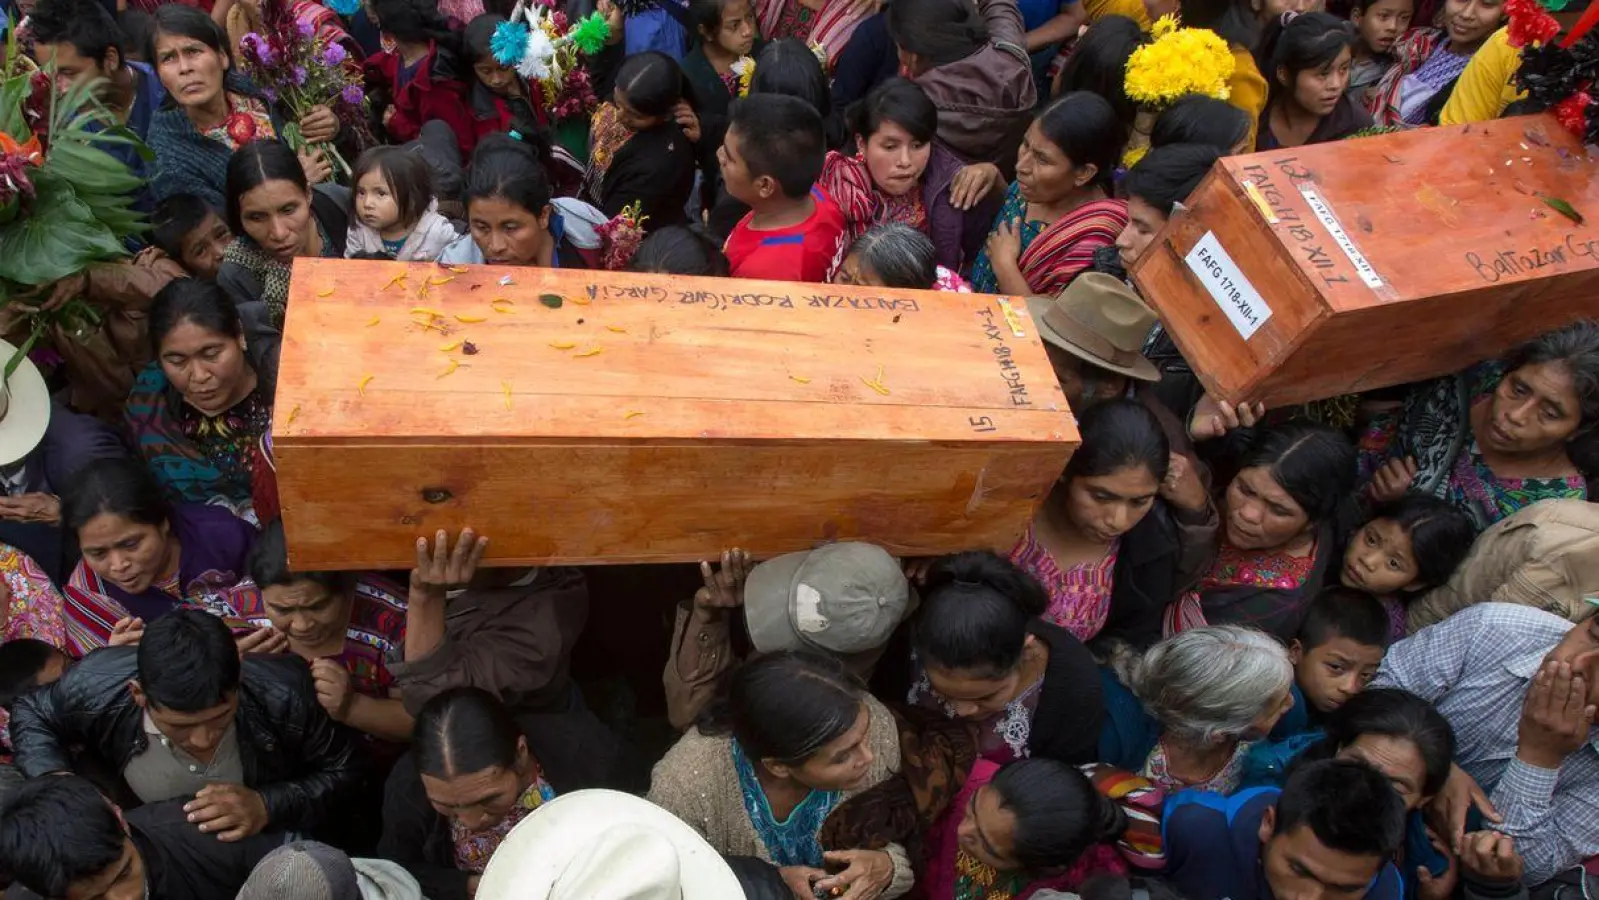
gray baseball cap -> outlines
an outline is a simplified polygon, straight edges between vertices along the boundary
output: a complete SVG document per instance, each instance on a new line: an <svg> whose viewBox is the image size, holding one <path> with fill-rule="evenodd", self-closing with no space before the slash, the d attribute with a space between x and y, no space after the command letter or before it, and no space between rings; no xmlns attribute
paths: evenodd
<svg viewBox="0 0 1599 900"><path fill-rule="evenodd" d="M847 656L883 646L913 606L910 587L897 560L881 547L861 541L827 544L810 551L783 555L756 566L746 580L744 602L746 625L755 649L762 653L809 647Z"/></svg>
<svg viewBox="0 0 1599 900"><path fill-rule="evenodd" d="M362 896L356 871L350 858L340 850L319 842L303 841L286 844L272 851L261 859L238 894L236 900L359 900Z"/></svg>

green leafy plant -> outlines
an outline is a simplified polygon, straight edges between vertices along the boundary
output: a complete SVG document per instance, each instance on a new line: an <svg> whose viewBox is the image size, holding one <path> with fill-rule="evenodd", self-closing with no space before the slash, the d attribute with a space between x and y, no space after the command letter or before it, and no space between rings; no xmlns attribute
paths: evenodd
<svg viewBox="0 0 1599 900"><path fill-rule="evenodd" d="M91 264L127 257L127 242L147 226L132 204L145 181L108 150L126 147L148 162L154 154L98 100L99 83L82 83L58 92L54 78L31 63L16 44L13 27L0 68L0 310L11 314L5 318L26 322L28 334L16 355L6 362L3 375L8 378L22 359L54 325L74 335L99 324L99 314L80 297L49 308L36 305L50 285L86 270Z"/></svg>

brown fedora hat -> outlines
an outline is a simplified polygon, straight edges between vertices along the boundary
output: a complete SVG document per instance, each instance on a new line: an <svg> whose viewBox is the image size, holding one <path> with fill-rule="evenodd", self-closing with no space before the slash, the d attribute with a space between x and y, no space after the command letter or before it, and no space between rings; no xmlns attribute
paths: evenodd
<svg viewBox="0 0 1599 900"><path fill-rule="evenodd" d="M1091 272L1080 275L1053 300L1041 297L1028 297L1028 308L1045 341L1097 367L1142 381L1157 381L1161 378L1155 366L1141 354L1144 342L1159 318L1133 290L1120 280L1108 274Z"/></svg>

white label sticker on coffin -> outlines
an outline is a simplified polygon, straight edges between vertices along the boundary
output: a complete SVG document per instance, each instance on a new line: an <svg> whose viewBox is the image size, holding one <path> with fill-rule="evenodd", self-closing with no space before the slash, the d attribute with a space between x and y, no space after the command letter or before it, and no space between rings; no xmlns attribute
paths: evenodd
<svg viewBox="0 0 1599 900"><path fill-rule="evenodd" d="M1248 340L1272 315L1271 309L1240 270L1228 253L1222 248L1213 232L1206 232L1185 257L1185 262L1196 275L1242 338Z"/></svg>

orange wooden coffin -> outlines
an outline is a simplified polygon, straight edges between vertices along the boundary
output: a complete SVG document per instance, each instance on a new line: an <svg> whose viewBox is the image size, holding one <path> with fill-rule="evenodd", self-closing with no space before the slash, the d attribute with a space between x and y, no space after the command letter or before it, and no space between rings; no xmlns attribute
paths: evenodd
<svg viewBox="0 0 1599 900"><path fill-rule="evenodd" d="M410 566L416 536L469 525L491 537L490 559L501 564L665 562L699 560L734 545L765 555L807 548L823 540L860 538L909 556L1012 545L1076 446L1076 427L1022 302L976 295L593 272L301 259L292 276L272 443L292 565L299 570Z"/></svg>
<svg viewBox="0 0 1599 900"><path fill-rule="evenodd" d="M1208 389L1221 398L1287 404L1435 377L1496 355L1521 341L1599 309L1599 166L1553 118L1542 116L1391 134L1222 159L1131 273ZM1554 208L1563 200L1587 220L1579 223Z"/></svg>

